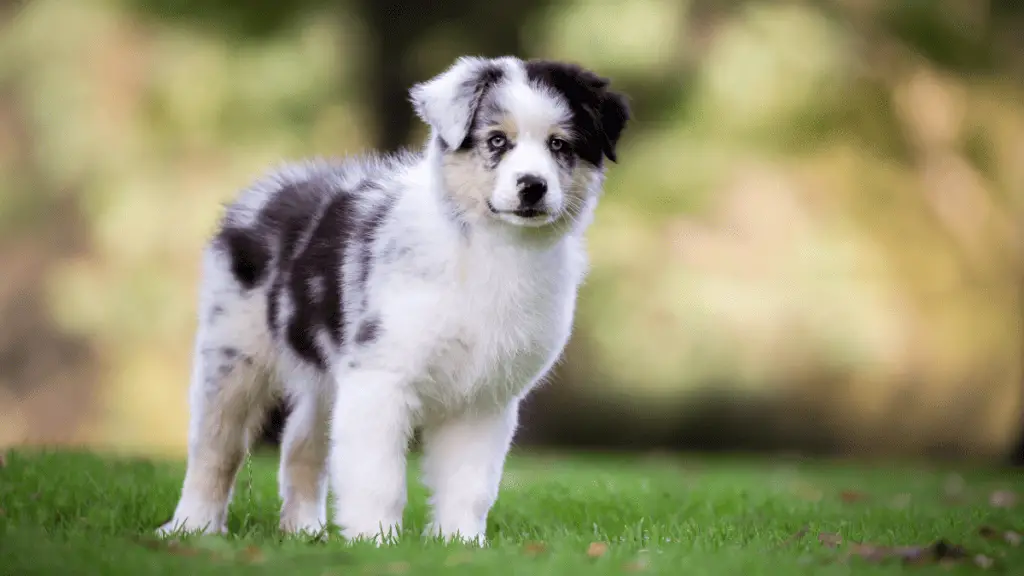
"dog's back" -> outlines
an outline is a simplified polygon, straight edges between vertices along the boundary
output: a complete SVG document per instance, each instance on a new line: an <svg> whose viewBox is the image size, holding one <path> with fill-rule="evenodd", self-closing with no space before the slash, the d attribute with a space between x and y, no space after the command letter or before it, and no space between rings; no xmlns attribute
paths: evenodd
<svg viewBox="0 0 1024 576"><path fill-rule="evenodd" d="M411 156L355 158L342 162L314 162L284 166L244 191L227 208L218 230L207 248L207 258L214 264L205 268L203 303L208 318L217 316L213 311L245 306L251 332L262 332L273 344L259 356L265 366L278 362L281 352L321 369L327 368L329 352L340 347L355 311L349 304L361 302L365 282L343 283L344 274L364 279L368 275L378 233L397 194L395 177L414 160Z"/></svg>

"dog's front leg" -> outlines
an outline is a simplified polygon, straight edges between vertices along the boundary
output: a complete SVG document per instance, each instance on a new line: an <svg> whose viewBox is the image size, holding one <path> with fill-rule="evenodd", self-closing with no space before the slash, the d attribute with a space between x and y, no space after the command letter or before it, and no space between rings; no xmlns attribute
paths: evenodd
<svg viewBox="0 0 1024 576"><path fill-rule="evenodd" d="M353 369L338 378L331 428L330 469L336 509L335 520L346 539L366 538L380 543L390 536L399 537L406 498L406 453L411 430L411 420L406 388L408 379L400 373L381 370Z"/></svg>
<svg viewBox="0 0 1024 576"><path fill-rule="evenodd" d="M427 529L427 536L442 535L447 541L457 538L483 545L486 541L486 527L488 514L497 497L505 461L518 421L518 400L500 409L484 413L470 412L424 428L423 481L431 491L432 520Z"/></svg>

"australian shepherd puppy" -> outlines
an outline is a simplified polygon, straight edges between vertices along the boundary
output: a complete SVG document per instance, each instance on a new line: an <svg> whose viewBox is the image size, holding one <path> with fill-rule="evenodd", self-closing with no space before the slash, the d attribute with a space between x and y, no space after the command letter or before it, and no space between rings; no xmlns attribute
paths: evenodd
<svg viewBox="0 0 1024 576"><path fill-rule="evenodd" d="M216 233L204 251L191 383L187 472L174 516L160 531L225 531L228 506L239 467L270 402L280 395L291 405L283 434L279 476L281 530L318 532L326 526L328 485L335 496L334 522L346 538L381 539L400 530L406 499L406 452L413 431L421 430L423 479L432 496L428 535L484 542L488 513L497 497L504 462L516 429L519 402L547 375L569 339L578 289L587 268L584 235L601 192L606 160L615 161L616 144L630 115L624 95L609 90L609 81L576 65L550 61L464 57L435 78L411 88L411 103L432 131L421 152L285 165L246 189L229 205Z"/></svg>

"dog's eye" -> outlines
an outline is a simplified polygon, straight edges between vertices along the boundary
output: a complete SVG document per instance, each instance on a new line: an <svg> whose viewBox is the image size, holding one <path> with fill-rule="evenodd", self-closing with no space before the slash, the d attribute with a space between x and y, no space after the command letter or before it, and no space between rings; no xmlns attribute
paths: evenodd
<svg viewBox="0 0 1024 576"><path fill-rule="evenodd" d="M504 148L507 144L507 139L505 135L499 133L491 136L488 140L488 144L491 148L495 149L499 149Z"/></svg>
<svg viewBox="0 0 1024 576"><path fill-rule="evenodd" d="M563 139L556 137L552 137L549 141L549 147L551 151L556 152L562 151L563 149L567 148L567 143Z"/></svg>

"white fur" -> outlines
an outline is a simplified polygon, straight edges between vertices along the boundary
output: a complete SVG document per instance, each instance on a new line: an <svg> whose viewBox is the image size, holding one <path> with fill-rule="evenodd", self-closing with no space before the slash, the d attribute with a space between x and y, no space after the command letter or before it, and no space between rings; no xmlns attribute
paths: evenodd
<svg viewBox="0 0 1024 576"><path fill-rule="evenodd" d="M413 86L410 92L410 98L417 114L427 124L450 146L457 146L466 136L475 102L471 99L452 97L459 94L461 84L478 70L493 63L498 64L509 73L521 72L520 62L516 58L506 57L490 60L478 57L460 57L449 69L429 81Z"/></svg>
<svg viewBox="0 0 1024 576"><path fill-rule="evenodd" d="M379 538L400 531L406 499L406 449L414 428L423 429L423 480L431 492L428 534L484 542L488 513L496 499L504 462L516 429L519 402L549 373L570 337L577 292L587 267L582 232L590 221L604 172L589 166L564 174L543 147L552 125L566 120L567 110L556 99L527 85L520 60L498 59L508 72L500 96L516 118L518 145L501 164L493 181L444 167L444 152L436 137L455 143L466 137L471 105L451 99L467 73L488 61L464 58L443 75L411 90L416 109L431 126L434 134L422 155L385 162L350 160L340 166L316 163L289 166L240 195L224 221L249 226L270 197L283 186L315 176L345 187L371 176L383 184L359 198L362 216L389 194L396 200L376 237L371 273L360 290L357 245L348 246L341 278L346 318L342 347L333 346L325 333L317 334L318 346L329 361L325 371L305 361L267 329L267 290L240 290L227 255L212 246L205 251L190 401L191 413L188 468L179 505L161 533L177 529L224 531L231 486L258 422L274 395L288 396L294 409L285 426L280 470L281 528L287 531L318 531L326 525L328 477L337 502L333 519L346 538ZM487 196L500 210L513 206L516 175L527 172L542 175L550 183L545 205L556 220L574 196L578 205L566 224L541 228L516 216L496 215L477 209L467 194ZM462 198L472 229L468 236L452 224L448 201ZM379 333L371 343L355 344L358 328L372 313L379 316ZM393 243L407 249L396 258L381 258L381 248ZM287 318L296 305L286 295L279 304L278 318ZM323 281L310 280L316 295L324 293ZM454 180L467 189L453 192ZM309 228L298 244L309 242Z"/></svg>
<svg viewBox="0 0 1024 576"><path fill-rule="evenodd" d="M547 149L547 140L552 126L568 123L570 112L561 102L525 83L509 83L497 92L498 99L505 108L514 112L516 119L516 147L508 153L498 169L498 180L491 201L496 208L505 212L513 210L518 202L517 178L527 173L540 177L548 183L548 190L542 207L555 215L564 209L565 198L559 176L559 167ZM518 222L515 216L511 216L513 222ZM508 219L510 215L502 214L503 218ZM550 218L542 222L549 222Z"/></svg>

